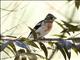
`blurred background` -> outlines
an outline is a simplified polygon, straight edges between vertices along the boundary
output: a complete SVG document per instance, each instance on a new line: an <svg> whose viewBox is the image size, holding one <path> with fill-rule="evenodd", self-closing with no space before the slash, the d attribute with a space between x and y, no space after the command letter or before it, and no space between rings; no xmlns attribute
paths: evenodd
<svg viewBox="0 0 80 60"><path fill-rule="evenodd" d="M70 2L66 1L1 1L1 9L0 7L1 11L1 34L4 35L10 35L18 37L22 36L23 37L27 37L29 35L30 31L30 28L29 30L28 26L33 28L39 21L43 20L48 13L50 13L57 17L56 21L61 22L61 20L63 20L74 24L75 25L79 25L78 27L80 27L80 9L79 7L78 10L76 6L75 8L75 2L73 1ZM51 38L56 36L52 36L55 34L59 34L62 29L58 24L54 22L53 25L53 27L49 34L46 35L45 37ZM64 60L64 59L61 54L58 54L61 52L59 52L55 55L54 60ZM77 56L77 55L74 51L72 54L71 60L79 60L80 54ZM3 53L1 58L3 58L4 55L5 55L6 58L6 54L4 54ZM76 32L74 35L75 35L78 33L80 33L80 31ZM10 60L8 59L1 59L4 60ZM77 35L78 36L76 37L80 37L80 35ZM66 35L69 37L71 36ZM73 36L73 34L71 35L72 36Z"/></svg>

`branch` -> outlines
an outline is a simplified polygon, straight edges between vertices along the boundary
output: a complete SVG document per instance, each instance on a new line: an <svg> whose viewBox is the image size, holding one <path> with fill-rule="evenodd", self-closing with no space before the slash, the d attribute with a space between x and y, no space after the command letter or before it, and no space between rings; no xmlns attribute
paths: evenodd
<svg viewBox="0 0 80 60"><path fill-rule="evenodd" d="M78 43L80 42L80 37L75 37L77 38L68 38L64 39L60 38L41 38L33 40L35 39L31 38L33 39L29 39L35 42L38 42L43 41L44 42L55 41L68 40L70 40L71 42L71 40L75 42L79 42ZM12 36L4 36L0 34L0 40L13 41L22 41L21 38L19 38ZM21 37L27 40L28 38ZM6 37L7 37L7 38L6 39Z"/></svg>
<svg viewBox="0 0 80 60"><path fill-rule="evenodd" d="M40 39L42 38L37 39L33 40L35 39L29 39L35 42L40 42L40 41L44 42L55 41L68 40L70 40L71 42L71 40L75 42L79 42L78 43L80 42L80 37L75 37L77 38L69 38L65 39L59 38L46 38ZM8 38L1 38L1 40L12 41L22 41L21 38L12 39ZM28 39L26 38L25 38L26 40Z"/></svg>
<svg viewBox="0 0 80 60"><path fill-rule="evenodd" d="M65 39L59 38L48 38L42 39L32 40L38 42L43 41L44 42L55 41L67 40L71 41L71 40L77 43L80 43L80 37L75 37L77 38L69 38Z"/></svg>

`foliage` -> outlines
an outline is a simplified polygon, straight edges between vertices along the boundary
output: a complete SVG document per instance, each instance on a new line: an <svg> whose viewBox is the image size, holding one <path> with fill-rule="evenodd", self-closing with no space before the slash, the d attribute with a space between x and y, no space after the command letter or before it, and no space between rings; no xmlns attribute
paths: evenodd
<svg viewBox="0 0 80 60"><path fill-rule="evenodd" d="M41 40L37 38L37 34L36 34L35 30L34 30L30 27L28 27L32 32L34 39L32 40L24 37L20 37L18 38L14 36L8 36L10 35L4 36L0 35L0 52L2 52L2 51L8 55L10 59L11 57L11 56L7 51L6 49L10 50L14 55L15 56L14 60L21 60L19 59L25 60L29 59L30 60L37 60L38 58L36 57L39 57L43 59L50 60L52 59L56 52L57 53L59 50L61 52L65 60L67 60L67 58L70 60L71 56L71 51L69 50L73 49L78 56L78 53L80 53L80 44L75 45L77 44L75 44L77 40L76 41L75 37L76 36L70 37L74 39L70 41L72 41L73 42L68 41L69 37L68 39L67 37L66 34L66 33L70 36L72 35L70 34L72 31L73 34L80 31L80 29L77 24L76 26L70 23L63 20L61 20L61 23L56 21L55 22L62 28L62 32L61 30L60 34L58 34L52 35L58 37L57 39L59 40L55 40L58 42L53 41L54 38L53 37L52 41L48 41L45 43L48 43L50 45L47 49L47 47L43 41L39 41ZM78 10L79 9L80 3L80 1L79 0L75 0L75 6ZM44 52L44 56L37 53L36 52L38 51L43 51ZM23 49L21 49L17 51L16 46L16 45L22 48ZM52 53L49 57L49 49L48 49L49 47L52 51ZM65 41L64 37L65 38L67 38L67 41L66 39ZM68 0L70 2L73 0ZM6 37L10 38L8 39L4 37ZM44 40L46 41L46 37ZM21 59L20 57L21 55Z"/></svg>
<svg viewBox="0 0 80 60"><path fill-rule="evenodd" d="M80 5L80 0L74 0L74 1L75 3L75 6L78 10ZM73 0L68 0L69 2L72 1L73 1Z"/></svg>
<svg viewBox="0 0 80 60"><path fill-rule="evenodd" d="M6 36L1 36L0 45L0 50L1 48L0 52L4 51L2 52L5 52L10 58L10 56L5 49L6 47L8 49L14 54L15 58L14 60L18 59L16 60L18 60L20 55L23 56L21 55L26 55L28 58L30 60L34 59L37 60L37 56L38 56L43 59L46 58L44 59L48 60L52 59L52 57L54 54L56 51L60 50L65 59L66 60L67 60L67 56L69 60L70 60L71 56L71 52L69 50L73 49L77 54L80 53L80 45L76 45L73 43L69 41L63 39L63 41L61 38L66 38L65 34L63 35L59 35L57 34L53 36L57 36L61 39L58 39L60 40L56 42L52 41L48 41L47 43L49 43L50 47L48 47L52 49L52 50L54 53L52 54L51 55L51 56L48 56L49 53L47 48L44 43L39 41L37 38L36 32L31 28L30 27L28 28L32 31L34 38L35 39L31 40L27 38L22 37L18 38L12 36L8 36L6 37L16 38L14 39L5 39L1 37L5 37ZM60 32L63 33L68 33L70 35L69 33L71 32L75 33L76 31L80 31L80 27L79 29L78 27L64 21L61 21L64 23L62 24L58 22L56 22L59 26L63 28L64 29ZM36 54L36 50L37 51L35 48L35 52L33 53L32 54L33 49L32 51L31 47L34 47L38 49L40 50L40 47L43 52L44 52L45 56L46 57L39 55L41 54ZM21 48L19 53L16 49L16 46L14 45L16 45L24 49L22 49ZM51 48L53 46L54 45L57 47L55 49L57 50L53 50L53 48ZM22 59L26 60L27 58L26 57L22 57ZM21 52L21 51L25 51L24 48L25 49L26 49L26 51L26 52ZM37 43L36 45L35 41L36 39Z"/></svg>

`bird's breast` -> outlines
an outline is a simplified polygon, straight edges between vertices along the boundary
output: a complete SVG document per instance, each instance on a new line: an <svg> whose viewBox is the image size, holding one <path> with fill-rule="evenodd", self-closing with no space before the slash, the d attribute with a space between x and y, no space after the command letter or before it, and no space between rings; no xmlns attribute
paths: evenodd
<svg viewBox="0 0 80 60"><path fill-rule="evenodd" d="M51 30L52 26L52 23L46 23L45 28L46 28L45 31L47 31L47 32Z"/></svg>

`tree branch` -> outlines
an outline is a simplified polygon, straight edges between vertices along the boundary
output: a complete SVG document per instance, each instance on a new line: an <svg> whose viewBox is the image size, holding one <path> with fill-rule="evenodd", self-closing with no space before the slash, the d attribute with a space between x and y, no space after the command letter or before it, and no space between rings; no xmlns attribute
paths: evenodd
<svg viewBox="0 0 80 60"><path fill-rule="evenodd" d="M35 41L55 41L66 40L72 40L78 42L80 42L80 37L75 37L77 38L69 38L65 39L59 38L48 38L42 39L32 40Z"/></svg>
<svg viewBox="0 0 80 60"><path fill-rule="evenodd" d="M78 43L80 42L80 37L75 37L77 38L69 38L65 39L59 38L46 38L40 39L42 38L36 39L29 39L35 42L38 42L43 41L43 42L56 41L67 40L71 40L75 42L79 42ZM12 39L10 38L1 38L1 40L12 41L22 41L21 38ZM27 39L26 37L25 39Z"/></svg>

